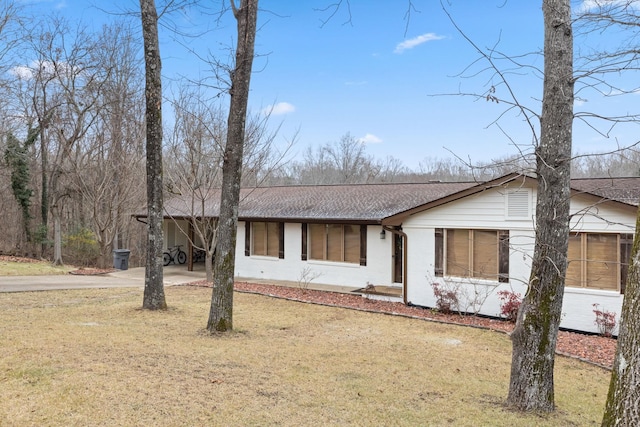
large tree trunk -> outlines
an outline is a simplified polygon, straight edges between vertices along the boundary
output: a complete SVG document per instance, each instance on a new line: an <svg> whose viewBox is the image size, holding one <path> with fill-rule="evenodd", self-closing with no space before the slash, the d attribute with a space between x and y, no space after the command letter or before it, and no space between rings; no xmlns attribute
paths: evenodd
<svg viewBox="0 0 640 427"><path fill-rule="evenodd" d="M39 237L42 240L40 246L40 256L44 259L46 252L47 246L46 242L47 238L48 216L49 205L48 182L48 150L45 137L46 129L44 129L44 124L41 119L39 122L39 126L41 130L40 137L41 173L41 232Z"/></svg>
<svg viewBox="0 0 640 427"><path fill-rule="evenodd" d="M247 108L254 51L257 18L258 0L241 0L239 8L235 7L234 0L230 0L237 23L238 36L235 68L231 75L230 105L227 136L223 164L223 177L214 274L213 292L207 328L211 332L223 332L232 330L233 292L235 265L235 252L239 201Z"/></svg>
<svg viewBox="0 0 640 427"><path fill-rule="evenodd" d="M557 337L560 321L567 260L570 196L570 168L573 107L573 41L569 0L543 0L543 9L545 30L544 51L544 83L540 143L536 150L538 187L536 213L536 239L531 274L526 295L521 306L516 325L511 337L513 346L511 374L508 403L519 410L554 411L554 360Z"/></svg>
<svg viewBox="0 0 640 427"><path fill-rule="evenodd" d="M154 310L167 308L164 291L163 280L163 215L162 140L163 136L161 108L162 102L161 77L161 61L159 47L157 23L158 19L154 0L140 0L145 60L146 90L146 156L148 223L148 235L143 304L143 308Z"/></svg>
<svg viewBox="0 0 640 427"><path fill-rule="evenodd" d="M625 293L620 322L617 347L605 409L602 426L640 426L640 209L637 216L634 241L625 289Z"/></svg>

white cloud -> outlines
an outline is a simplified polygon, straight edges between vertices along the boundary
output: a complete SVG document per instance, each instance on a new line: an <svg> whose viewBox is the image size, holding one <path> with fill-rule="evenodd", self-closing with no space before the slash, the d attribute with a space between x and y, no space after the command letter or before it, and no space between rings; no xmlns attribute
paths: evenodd
<svg viewBox="0 0 640 427"><path fill-rule="evenodd" d="M381 143L384 141L383 140L375 135L368 133L363 137L357 139L360 143L367 144Z"/></svg>
<svg viewBox="0 0 640 427"><path fill-rule="evenodd" d="M31 68L24 66L16 66L9 70L10 73L19 79L24 81L32 79L34 76L34 74Z"/></svg>
<svg viewBox="0 0 640 427"><path fill-rule="evenodd" d="M263 109L263 114L270 114L275 116L279 115L283 115L294 112L296 110L295 106L289 103L285 102L281 102L274 105L270 105Z"/></svg>
<svg viewBox="0 0 640 427"><path fill-rule="evenodd" d="M637 0L584 0L581 5L577 8L578 12L588 12L601 7L606 8L614 7L629 6L632 8L637 8L640 6L640 2Z"/></svg>
<svg viewBox="0 0 640 427"><path fill-rule="evenodd" d="M73 78L81 75L80 70L64 62L54 63L50 61L33 61L28 65L12 67L9 71L10 73L21 80L29 80L34 78L38 73L49 78L57 77L62 78Z"/></svg>
<svg viewBox="0 0 640 427"><path fill-rule="evenodd" d="M406 40L398 44L393 52L398 54L402 53L406 50L411 49L417 46L430 41L439 40L443 39L446 37L437 35L434 33L426 33L408 40Z"/></svg>

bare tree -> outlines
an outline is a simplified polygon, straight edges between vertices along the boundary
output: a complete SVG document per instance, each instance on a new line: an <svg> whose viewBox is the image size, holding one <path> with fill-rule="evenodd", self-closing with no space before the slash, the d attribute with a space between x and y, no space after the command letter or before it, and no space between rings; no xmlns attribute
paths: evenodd
<svg viewBox="0 0 640 427"><path fill-rule="evenodd" d="M237 21L237 44L234 69L231 74L230 103L225 150L224 154L218 237L216 248L217 255L215 260L214 281L211 305L207 327L210 332L225 332L233 329L233 291L235 264L235 252L240 188L242 173L242 165L245 136L245 126L251 76L254 54L258 7L258 0L240 0L238 8L235 4L235 0L230 0L234 16Z"/></svg>
<svg viewBox="0 0 640 427"><path fill-rule="evenodd" d="M163 274L163 182L162 141L163 137L162 122L162 96L160 48L158 37L158 16L154 0L140 0L141 15L144 46L145 69L146 83L145 89L146 101L146 155L148 238L145 271L145 285L143 301L143 308L154 310L167 308L164 290Z"/></svg>
<svg viewBox="0 0 640 427"><path fill-rule="evenodd" d="M215 250L218 221L208 217L205 208L214 191L221 187L223 158L227 135L227 127L222 106L210 103L205 90L200 86L194 89L183 87L174 103L174 125L168 148L170 154L166 162L166 187L170 193L180 195L188 209L180 214L182 218L188 218L190 229L185 229L176 220L176 224L195 250L204 252L205 268L208 282L213 282L213 270L212 262ZM287 144L281 151L275 144L275 139L279 129L270 130L268 123L271 114L254 114L248 115L244 140L242 186L258 187L268 178L272 170L280 166L291 144Z"/></svg>
<svg viewBox="0 0 640 427"><path fill-rule="evenodd" d="M391 174L398 174L404 171L404 167L392 158L388 158L384 161L376 161L371 155L367 153L365 144L347 132L339 141L325 144L316 148L310 147L305 150L303 161L292 164L290 168L290 175L296 177L296 183L309 185L370 183L382 180L390 180Z"/></svg>
<svg viewBox="0 0 640 427"><path fill-rule="evenodd" d="M48 226L48 214L52 215L54 226L54 264L62 264L62 225L61 220L65 200L71 196L67 174L70 170L71 151L89 132L97 117L101 100L99 95L108 73L96 66L97 47L95 38L83 28L73 28L64 20L54 17L40 22L40 26L29 35L30 49L25 52L38 58L29 65L16 67L14 72L24 84L28 98L25 116L36 122L40 135L41 190L41 210L43 227Z"/></svg>
<svg viewBox="0 0 640 427"><path fill-rule="evenodd" d="M130 221L129 214L138 208L137 204L144 196L140 190L144 187L142 135L143 126L142 77L139 71L139 61L136 55L136 44L131 30L121 25L115 24L103 28L99 38L101 47L95 61L108 77L100 91L101 107L92 130L72 154L71 169L73 173L72 187L81 203L81 207L88 210L86 222L94 232L100 252L99 267L105 268L113 250L121 248L129 233L125 232Z"/></svg>
<svg viewBox="0 0 640 427"><path fill-rule="evenodd" d="M570 0L543 0L543 9L545 34L544 43L544 77L540 143L536 150L536 171L538 178L536 213L536 240L528 288L520 309L515 328L511 336L513 345L511 375L508 399L509 404L521 410L554 411L554 357L561 314L567 259L569 224L570 173L574 88L573 65L573 36Z"/></svg>
<svg viewBox="0 0 640 427"><path fill-rule="evenodd" d="M218 222L208 217L206 211L206 204L215 189L221 187L221 174L226 133L226 127L223 110L218 106L211 106L204 98L204 94L199 90L191 90L183 87L174 104L174 127L168 148L170 155L166 161L167 191L186 200L187 211L182 212L182 216L188 218L190 229L179 229L189 240L194 249L204 252L206 276L209 282L213 282L213 271L212 262L215 250Z"/></svg>

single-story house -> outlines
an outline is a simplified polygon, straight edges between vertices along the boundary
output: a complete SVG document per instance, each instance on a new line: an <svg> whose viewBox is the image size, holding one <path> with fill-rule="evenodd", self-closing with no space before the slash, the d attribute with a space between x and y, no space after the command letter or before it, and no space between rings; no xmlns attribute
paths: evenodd
<svg viewBox="0 0 640 427"><path fill-rule="evenodd" d="M491 316L500 315L499 291L506 290L524 295L529 277L534 246L537 181L534 177L511 174L486 182L438 182L420 183L265 187L242 190L237 234L236 273L239 278L302 282L312 279L316 283L364 288L374 286L406 304L436 308L433 284L457 292L460 310ZM620 314L627 268L640 194L640 178L572 179L570 245L561 328L597 333L593 304L604 310ZM191 218L218 218L220 193L213 191L196 201L192 195L179 195L166 200L165 245L183 244L190 248L186 233Z"/></svg>

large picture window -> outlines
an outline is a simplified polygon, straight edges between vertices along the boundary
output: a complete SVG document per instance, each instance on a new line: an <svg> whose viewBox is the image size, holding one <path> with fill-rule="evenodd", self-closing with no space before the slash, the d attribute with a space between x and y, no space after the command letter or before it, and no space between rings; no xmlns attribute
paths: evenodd
<svg viewBox="0 0 640 427"><path fill-rule="evenodd" d="M505 230L448 229L436 229L436 241L435 276L450 276L468 278L474 278L504 282L508 282L509 270L509 232Z"/></svg>
<svg viewBox="0 0 640 427"><path fill-rule="evenodd" d="M628 262L630 239L625 235L601 233L580 233L569 235L568 262L565 285L569 287L579 287L608 290L623 290L621 285L626 279L626 273Z"/></svg>
<svg viewBox="0 0 640 427"><path fill-rule="evenodd" d="M308 224L308 258L314 260L321 260L352 263L361 263L361 227L357 225L341 224Z"/></svg>

